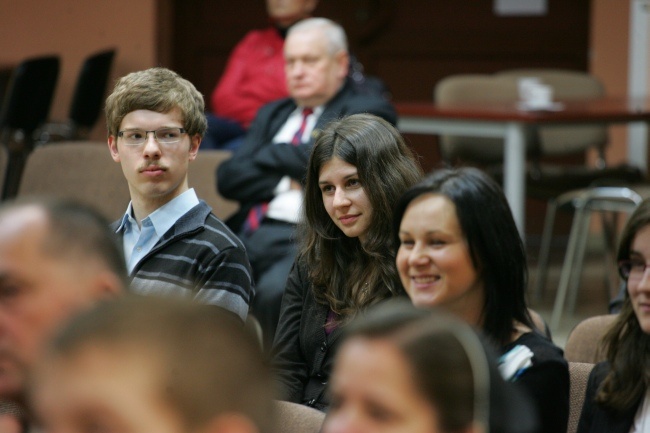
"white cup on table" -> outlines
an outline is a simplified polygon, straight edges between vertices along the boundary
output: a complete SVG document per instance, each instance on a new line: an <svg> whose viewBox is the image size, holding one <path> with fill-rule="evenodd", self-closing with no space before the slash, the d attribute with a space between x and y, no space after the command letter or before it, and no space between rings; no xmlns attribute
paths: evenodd
<svg viewBox="0 0 650 433"><path fill-rule="evenodd" d="M552 105L553 101L553 89L552 87L541 82L540 78L534 77L525 77L518 80L518 90L520 99L527 108L535 109L548 107Z"/></svg>

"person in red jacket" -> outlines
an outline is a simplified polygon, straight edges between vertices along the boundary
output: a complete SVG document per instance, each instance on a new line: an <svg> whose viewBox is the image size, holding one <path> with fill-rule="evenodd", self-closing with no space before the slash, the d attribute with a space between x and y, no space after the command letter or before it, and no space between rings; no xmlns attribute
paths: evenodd
<svg viewBox="0 0 650 433"><path fill-rule="evenodd" d="M248 128L260 107L268 102L287 97L288 93L285 80L283 50L284 38L289 27L295 23L310 16L317 4L318 0L266 0L266 7L271 25L267 28L250 31L236 46L232 52L222 75L210 98L212 113L207 113L208 121L208 130L202 144L203 149L211 148L234 150L243 139L243 135Z"/></svg>

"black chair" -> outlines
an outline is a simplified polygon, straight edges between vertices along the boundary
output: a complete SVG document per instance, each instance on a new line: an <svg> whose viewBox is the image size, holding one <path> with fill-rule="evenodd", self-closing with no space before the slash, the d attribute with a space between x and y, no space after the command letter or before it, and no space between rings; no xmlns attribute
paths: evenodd
<svg viewBox="0 0 650 433"><path fill-rule="evenodd" d="M33 147L33 135L36 129L46 121L51 105L60 69L60 56L53 55L32 58L23 61L14 69L8 84L8 88L0 109L0 144L7 147L9 154L9 162L3 189L3 197L14 197L26 157Z"/></svg>
<svg viewBox="0 0 650 433"><path fill-rule="evenodd" d="M14 66L7 64L0 64L0 104L3 100L8 87L11 76L13 72Z"/></svg>
<svg viewBox="0 0 650 433"><path fill-rule="evenodd" d="M116 52L116 49L108 49L89 56L84 62L80 70L75 87L67 121L51 121L42 126L37 132L36 137L37 145L55 141L84 140L88 139L89 134L96 123L101 113L110 72Z"/></svg>

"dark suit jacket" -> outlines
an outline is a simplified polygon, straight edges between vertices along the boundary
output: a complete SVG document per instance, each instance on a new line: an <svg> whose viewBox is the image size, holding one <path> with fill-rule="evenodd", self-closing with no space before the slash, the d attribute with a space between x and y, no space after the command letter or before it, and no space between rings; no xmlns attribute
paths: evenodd
<svg viewBox="0 0 650 433"><path fill-rule="evenodd" d="M331 121L351 114L366 113L378 115L393 124L396 124L397 115L391 103L381 97L361 92L348 82L342 88L331 101L327 103L312 132L309 142L296 146L289 143L271 143L274 137L297 106L293 99L287 98L267 104L259 110L245 137L245 141L229 160L223 162L217 169L217 186L220 194L229 199L239 201L241 206L239 211L226 222L234 231L238 232L252 205L273 199L273 191L283 176L287 175L300 182L304 180L310 152L318 132Z"/></svg>
<svg viewBox="0 0 650 433"><path fill-rule="evenodd" d="M623 412L618 414L604 408L593 401L595 397L599 387L609 371L609 365L606 361L596 365L590 374L586 392L585 399L578 426L577 433L629 433L641 400L631 408Z"/></svg>
<svg viewBox="0 0 650 433"><path fill-rule="evenodd" d="M280 319L274 343L273 369L280 388L280 399L307 405L324 411L329 404L325 391L333 366L334 357L342 332L341 328L336 328L328 336L325 330L325 325L329 311L328 307L316 302L305 263L296 262L290 273L283 298Z"/></svg>

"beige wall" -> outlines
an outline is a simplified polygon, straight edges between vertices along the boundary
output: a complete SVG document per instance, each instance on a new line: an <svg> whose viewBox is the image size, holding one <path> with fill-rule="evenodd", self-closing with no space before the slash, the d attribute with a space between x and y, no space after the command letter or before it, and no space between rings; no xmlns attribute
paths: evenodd
<svg viewBox="0 0 650 433"><path fill-rule="evenodd" d="M629 27L630 11L629 0L592 0L592 25L590 61L590 69L593 74L602 80L609 95L627 95L628 75L629 41ZM623 163L626 159L627 139L626 126L615 126L610 128L610 145L607 152L607 160L609 164Z"/></svg>
<svg viewBox="0 0 650 433"><path fill-rule="evenodd" d="M59 54L62 60L61 71L50 115L52 119L64 119L67 114L77 75L85 56L110 47L117 47L117 52L109 85L111 88L114 79L128 72L153 66L156 62L155 22L156 18L156 0L94 0L90 1L70 0L0 0L0 65L15 64L28 57L46 54ZM104 140L106 135L102 116L93 131L93 138Z"/></svg>
<svg viewBox="0 0 650 433"><path fill-rule="evenodd" d="M165 4L159 0L94 0L90 1L70 0L0 0L0 65L16 63L29 56L53 53L59 53L62 57L62 69L50 117L58 119L65 118L79 67L86 56L96 51L113 46L119 48L111 80L128 72L152 66L157 63L156 30L157 4ZM625 94L627 89L629 0L592 0L591 71L603 80L610 94ZM612 145L608 153L609 162L622 161L625 157L625 127L614 127L612 135ZM100 121L93 132L93 137L103 139L105 135L104 125Z"/></svg>

